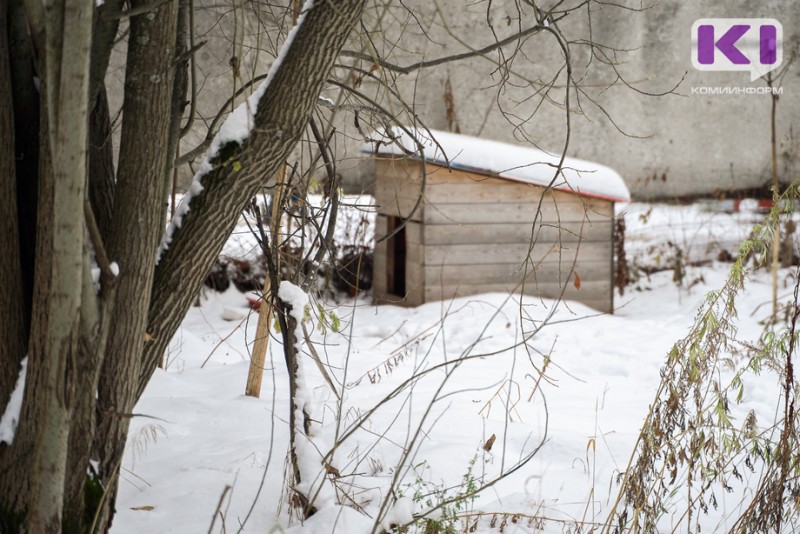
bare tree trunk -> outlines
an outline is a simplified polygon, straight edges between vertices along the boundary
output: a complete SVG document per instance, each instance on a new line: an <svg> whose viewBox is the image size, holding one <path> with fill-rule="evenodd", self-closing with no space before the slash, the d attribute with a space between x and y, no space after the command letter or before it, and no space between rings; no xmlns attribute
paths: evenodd
<svg viewBox="0 0 800 534"><path fill-rule="evenodd" d="M90 105L89 172L88 195L103 241L107 242L114 205L115 183L114 154L112 136L112 126L105 84L105 79L114 42L118 31L122 0L105 0L96 9L93 23L89 101Z"/></svg>
<svg viewBox="0 0 800 534"><path fill-rule="evenodd" d="M168 143L166 148L168 157L164 179L164 200L166 205L172 191L173 181L174 160L176 159L181 136L181 125L183 117L183 112L187 102L186 98L188 85L188 59L187 52L188 32L194 30L189 28L188 24L190 4L190 0L178 0L179 4L177 16L177 23L175 51L176 68L172 100L172 113L171 122L169 126ZM164 209L164 214L168 217L168 210Z"/></svg>
<svg viewBox="0 0 800 534"><path fill-rule="evenodd" d="M11 510L20 514L18 528L22 529L30 518L32 501L37 490L41 485L41 476L34 476L33 472L36 459L36 445L42 426L48 424L46 413L49 408L50 397L56 394L48 382L47 367L57 370L65 371L65 361L47 362L46 339L48 326L48 311L45 305L53 284L51 273L54 261L52 246L53 230L41 231L41 229L53 228L54 178L47 134L47 115L42 112L41 123L40 177L38 186L39 198L37 223L36 262L32 308L28 368L20 420L10 457L12 461L7 472L2 473L5 482L20 476L22 481L10 500Z"/></svg>
<svg viewBox="0 0 800 534"><path fill-rule="evenodd" d="M5 251L0 259L0 363L0 413L3 413L17 380L19 366L25 352L25 338L23 314L22 276L19 249L19 239L18 216L16 203L17 193L14 142L14 121L10 78L11 74L8 53L7 16L8 7L7 0L0 0L0 211L3 215L0 219L0 250Z"/></svg>
<svg viewBox="0 0 800 534"><path fill-rule="evenodd" d="M14 110L14 122L15 162L17 181L17 210L19 225L19 235L20 261L22 269L23 318L26 344L30 327L30 321L33 284L37 213L37 190L40 153L39 144L40 140L39 129L40 122L39 97L35 84L33 49L29 36L27 19L21 0L8 0L9 12L8 28L9 32L10 76Z"/></svg>
<svg viewBox="0 0 800 534"><path fill-rule="evenodd" d="M16 183L16 197L9 197L17 202L17 219L19 226L19 242L18 255L11 248L6 256L7 261L20 263L22 271L22 300L23 342L27 351L27 338L31 319L30 315L34 274L35 233L37 212L37 187L40 152L39 147L39 104L33 81L33 63L27 30L25 14L20 1L9 0L4 6L8 8L7 37L10 78L0 74L4 80L10 80L14 111L14 136L8 140L15 143L13 161L15 165ZM27 413L36 412L23 403L20 421L12 446L0 446L0 530L13 532L19 529L24 521L30 495L30 474L32 445L36 431L23 424ZM12 303L0 302L0 315L5 316L14 312ZM15 376L19 371L19 361L11 360L11 371L4 371ZM32 375L29 364L28 384Z"/></svg>
<svg viewBox="0 0 800 534"><path fill-rule="evenodd" d="M94 99L90 116L89 161L88 195L104 244L108 240L114 204L115 176L113 157L112 132L108 105L105 87L101 86Z"/></svg>
<svg viewBox="0 0 800 534"><path fill-rule="evenodd" d="M92 456L94 439L96 432L96 395L100 372L106 348L111 314L115 301L116 288L114 281L102 276L103 289L99 299L96 295L88 257L84 257L79 343L74 376L81 377L71 384L70 394L73 401L64 489L64 532L73 533L87 532L97 511L101 494L101 485L96 473L87 474Z"/></svg>
<svg viewBox="0 0 800 534"><path fill-rule="evenodd" d="M114 211L108 243L109 260L118 262L120 271L114 313L110 323L110 330L98 390L98 429L95 444L99 454L101 477L109 489L98 530L105 531L113 513L116 490L117 474L123 454L132 411L138 397L136 393L142 358L158 240L162 232L164 181L173 89L177 2L172 0L146 13L132 18L129 40L122 129ZM150 0L139 0L133 3L133 9L147 4Z"/></svg>
<svg viewBox="0 0 800 534"><path fill-rule="evenodd" d="M104 85L105 79L114 42L117 34L123 0L105 0L96 9L93 24L93 30L90 81L90 102L93 102L97 94Z"/></svg>
<svg viewBox="0 0 800 534"><path fill-rule="evenodd" d="M83 266L82 301L78 350L75 365L75 376L80 377L80 381L73 381L70 394L73 401L64 485L63 532L68 533L79 533L88 531L97 509L102 492L99 477L88 472L92 455L97 420L96 407L96 393L108 336L110 315L115 303L115 285L105 276L101 276L102 294L96 296L88 256L84 256ZM88 170L87 195L89 203L87 217L92 217L97 230L93 245L105 248L110 230L114 202L115 182L111 123L105 87L101 80L95 87L96 64L100 63L104 71L108 57L97 57L102 54L102 46L95 43L92 50L92 66L90 76ZM103 37L103 32L113 35L116 25L112 29L102 25L115 18L102 15L95 19L94 34ZM104 7L114 4L107 1ZM111 42L106 50L110 52Z"/></svg>
<svg viewBox="0 0 800 534"><path fill-rule="evenodd" d="M69 394L75 370L84 257L85 253L83 208L88 130L87 123L92 10L94 6L92 0L66 0L61 6L48 4L46 12L47 39L45 92L48 96L47 132L52 156L52 172L42 172L42 198L48 209L41 211L37 257L37 282L47 278L47 283L37 283L34 299L34 333L29 365L36 382L29 381L23 402L39 405L41 417L37 422L38 430L34 444L31 474L31 496L26 524L30 532L61 532L67 449L72 405ZM60 63L60 68L51 68L54 63Z"/></svg>

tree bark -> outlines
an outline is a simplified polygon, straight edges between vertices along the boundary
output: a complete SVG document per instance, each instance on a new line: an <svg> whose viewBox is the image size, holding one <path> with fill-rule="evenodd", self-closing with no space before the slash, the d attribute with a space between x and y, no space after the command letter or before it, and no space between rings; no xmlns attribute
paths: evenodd
<svg viewBox="0 0 800 534"><path fill-rule="evenodd" d="M31 304L33 296L36 236L39 159L45 155L46 149L40 152L40 120L38 94L34 86L34 64L31 44L27 35L26 17L21 0L8 0L8 53L10 76L11 87L14 111L14 156L16 179L16 198L19 232L19 260L22 271L22 286L24 334L26 348L31 319ZM29 403L23 403L20 419L12 447L0 446L0 531L15 532L22 527L30 495L30 470L35 429L26 424L31 413L35 422L38 412ZM26 392L34 374L29 366L26 384ZM8 373L19 373L19 366L12 362L12 370Z"/></svg>
<svg viewBox="0 0 800 534"><path fill-rule="evenodd" d="M158 265L148 328L155 336L154 343L146 348L143 370L139 385L139 395L143 391L170 339L188 310L194 295L233 228L245 204L265 181L264 177L274 176L300 138L335 60L353 27L361 17L364 0L350 0L336 3L326 2L315 4L299 27L283 61L278 67L258 105L251 134L225 161L218 157L211 161L215 168L202 178L203 191L191 199L189 211L173 234L171 243ZM282 322L287 368L296 379L297 365L291 317L287 318L283 305L279 302L279 314ZM296 417L293 401L290 416L291 438L290 451L294 482L301 482L294 445ZM298 494L305 516L314 512L305 496ZM293 399L297 385L295 380L290 380L290 395ZM204 240L197 242L198 235L204 235Z"/></svg>
<svg viewBox="0 0 800 534"><path fill-rule="evenodd" d="M53 170L42 174L42 202L48 208L40 211L39 246L37 250L37 281L34 299L33 339L29 365L35 381L29 380L24 403L39 405L41 418L31 425L39 426L32 452L31 490L26 527L31 532L61 532L67 449L72 402L69 394L75 375L83 267L85 251L83 205L87 172L86 158L88 131L88 100L92 13L94 6L92 0L67 0L61 5L47 4L45 21L47 36L45 93L48 97L47 129L42 132L49 142Z"/></svg>
<svg viewBox="0 0 800 534"><path fill-rule="evenodd" d="M122 128L114 210L108 244L108 259L118 262L120 272L116 298L119 304L114 308L98 390L98 423L95 444L100 461L100 474L108 489L98 530L104 531L110 523L115 500L117 475L123 454L132 411L138 397L136 393L142 358L158 240L162 232L164 179L168 155L166 151L172 108L177 1L173 0L132 18L128 48ZM149 4L150 0L133 1L133 9Z"/></svg>
<svg viewBox="0 0 800 534"><path fill-rule="evenodd" d="M94 100L90 116L89 163L88 197L104 243L108 241L114 204L115 176L113 157L112 131L105 87L101 86Z"/></svg>
<svg viewBox="0 0 800 534"><path fill-rule="evenodd" d="M52 254L53 231L37 231L35 268L30 337L28 351L28 369L19 424L12 449L4 459L2 476L3 490L12 487L15 481L21 481L9 496L7 513L19 514L19 523L16 528L22 529L27 521L34 494L41 481L35 482L33 474L36 444L45 424L49 398L54 393L50 390L46 369L50 362L46 361L46 341L48 325L48 311L45 305L48 296L51 292L53 281L50 275L54 261ZM54 180L47 133L47 117L43 112L40 117L41 143L39 167L42 171L38 182L39 202L37 208L37 228L53 228Z"/></svg>
<svg viewBox="0 0 800 534"><path fill-rule="evenodd" d="M98 507L97 490L100 486L94 474L87 475L92 456L96 425L96 392L109 330L108 324L115 301L115 285L105 277L100 278L103 283L102 300L96 296L88 256L84 256L83 266L82 303L80 314L79 340L74 376L81 378L72 382L70 392L73 401L64 487L65 494L63 533L82 533L88 531Z"/></svg>
<svg viewBox="0 0 800 534"><path fill-rule="evenodd" d="M168 159L164 181L164 193L165 205L167 205L172 189L174 163L179 145L181 134L181 125L185 108L189 74L188 67L189 63L187 53L188 32L193 30L188 27L189 11L191 7L189 0L178 0L179 4L177 16L177 23L175 53L176 70L173 88L171 121L169 129L167 149ZM163 212L168 218L168 209Z"/></svg>
<svg viewBox="0 0 800 534"><path fill-rule="evenodd" d="M13 103L9 57L9 36L7 32L9 7L7 0L0 0L0 214L0 250L5 251L0 263L0 413L4 413L11 394L17 382L21 361L26 351L25 311L21 265L22 260L20 248L17 203L17 185ZM15 528L13 516L24 508L24 503L16 499L4 473L13 470L15 456L11 446L0 443L0 517L0 532Z"/></svg>
<svg viewBox="0 0 800 534"><path fill-rule="evenodd" d="M105 78L109 63L112 50L118 29L123 0L106 0L96 9L93 24L93 29L90 80L90 103L94 99L104 85Z"/></svg>
<svg viewBox="0 0 800 534"><path fill-rule="evenodd" d="M7 0L0 0L0 211L3 215L0 219L0 250L4 251L0 263L0 413L3 413L17 380L20 364L25 352L25 338L23 314L22 275L20 257L18 220L16 201L17 193L14 142L14 120L10 79L11 75L8 50L7 19L8 5Z"/></svg>
<svg viewBox="0 0 800 534"><path fill-rule="evenodd" d="M40 126L39 95L35 85L36 74L34 67L33 46L28 34L26 16L21 0L9 0L9 14L8 27L9 33L10 75L14 112L14 133L17 186L17 210L19 225L19 241L22 275L23 315L26 345L29 334L35 258L38 191Z"/></svg>
<svg viewBox="0 0 800 534"><path fill-rule="evenodd" d="M99 227L104 243L108 240L114 204L115 175L111 120L105 84L105 78L114 42L118 31L122 0L106 0L96 8L92 31L92 40L89 101L90 105L89 173L88 194L96 221Z"/></svg>

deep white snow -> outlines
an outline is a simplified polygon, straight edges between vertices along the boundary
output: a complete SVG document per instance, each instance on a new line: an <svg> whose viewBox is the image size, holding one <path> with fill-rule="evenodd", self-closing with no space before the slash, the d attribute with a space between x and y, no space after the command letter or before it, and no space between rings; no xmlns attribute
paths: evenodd
<svg viewBox="0 0 800 534"><path fill-rule="evenodd" d="M577 303L553 301L488 294L410 308L373 305L368 298L323 306L341 318L341 334L320 323L315 302L310 304L312 340L344 399L341 407L303 346L304 406L312 417L311 435L298 443L304 491L318 492L318 513L302 525L289 516L284 482L288 441L288 381L278 333L272 333L260 400L243 396L257 318L239 292L207 293L200 307L192 308L169 347L166 370L157 370L135 412L158 418L133 418L123 470L113 533L163 532L180 533L206 532L216 513L215 531L242 532L340 533L359 534L405 520L425 507L426 496L463 484L466 476L487 480L543 446L524 467L467 504L472 511L525 514L546 519L543 532L561 532L574 520L604 519L616 491L615 476L624 467L655 391L669 347L685 335L707 293L723 286L730 264L712 263L699 268L687 267L686 284L676 285L671 271L653 274L617 298L615 315L601 315ZM627 207L631 254L683 234L691 242L712 241L717 232L742 232L761 217L756 214L726 215L697 208L634 204ZM753 272L738 302L738 340L754 344L763 330L761 322L769 313L769 272ZM782 377L766 368L758 376L748 375L742 404L732 411L737 425L751 408L763 423L774 418ZM701 519L707 533L730 525L727 517L736 513L752 475L748 473L732 494L718 490L719 508ZM280 291L298 313L308 300L299 288L286 284ZM791 297L794 269L781 270L781 300ZM362 428L353 432L329 455L332 445L379 403ZM384 400L414 373L425 375L395 398ZM504 526L504 533L537 531L527 520ZM387 491L405 450L410 450L393 495ZM477 532L498 532L488 517L479 522ZM225 320L225 309L239 309L244 321ZM547 321L527 345L518 345L521 338ZM677 506L665 516L669 528L681 509ZM482 448L492 434L497 438L490 452ZM546 379L538 380L538 371L546 366Z"/></svg>

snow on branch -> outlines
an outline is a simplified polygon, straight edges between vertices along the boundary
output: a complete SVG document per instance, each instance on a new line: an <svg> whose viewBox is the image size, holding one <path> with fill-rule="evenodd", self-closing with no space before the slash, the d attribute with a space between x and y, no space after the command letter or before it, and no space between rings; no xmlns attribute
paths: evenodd
<svg viewBox="0 0 800 534"><path fill-rule="evenodd" d="M293 400L295 412L295 428L291 429L295 437L294 447L301 481L296 488L301 494L314 497L315 506L330 506L336 504L336 494L333 488L325 483L326 479L320 451L328 449L320 439L304 431L302 427L304 419L315 420L315 403L314 394L308 385L308 377L304 369L302 356L305 337L302 324L305 318L306 307L309 303L309 295L298 286L288 281L281 281L277 295L283 303L290 308L289 313L295 321L296 359L295 383L296 387Z"/></svg>
<svg viewBox="0 0 800 534"><path fill-rule="evenodd" d="M14 439L17 426L19 422L27 372L27 367L28 357L26 356L22 361L18 378L8 403L0 421L0 443L4 442L11 446Z"/></svg>

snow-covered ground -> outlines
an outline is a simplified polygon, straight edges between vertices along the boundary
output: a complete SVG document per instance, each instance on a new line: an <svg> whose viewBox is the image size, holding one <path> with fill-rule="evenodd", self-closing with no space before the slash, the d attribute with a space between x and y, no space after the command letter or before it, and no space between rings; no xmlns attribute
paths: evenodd
<svg viewBox="0 0 800 534"><path fill-rule="evenodd" d="M166 369L157 371L135 410L112 532L206 532L214 520L213 532L370 532L405 451L395 495L401 497L384 518L384 524L399 521L443 495L451 496L471 480L486 481L532 454L531 460L458 510L488 513L479 520L476 532L551 532L562 532L571 522L604 518L616 493L615 475L626 466L638 431L655 394L667 352L675 341L685 336L707 292L723 286L730 264L714 263L688 271L693 287L677 287L670 272L656 273L616 298L616 314L603 316L579 304L545 301L490 294L408 308L373 305L367 297L340 305L323 304L341 320L339 333L311 318L313 344L335 380L337 393L332 391L307 353L303 365L312 426L311 439L300 444L305 482L318 487L318 513L301 525L289 517L285 486L288 440L288 380L278 335L270 342L261 399L243 396L257 316L248 309L245 296L232 289L223 294L207 293L200 307L192 308L168 350ZM628 214L628 259L649 247L681 235L686 242L707 243L717 235L746 237L754 215L710 216L698 206L670 207L633 204L623 208ZM739 303L738 339L755 343L763 329L759 322L770 313L769 273L764 270L752 274ZM774 417L780 377L767 371L749 381L742 404L766 419ZM712 511L709 531L740 502L741 496L720 493L719 511ZM793 269L781 271L781 297L791 296ZM341 443L324 463L320 460L358 420L368 420ZM423 376L392 398L392 394L415 373ZM493 434L497 437L489 452L483 448ZM525 344L524 336L542 326ZM507 514L522 513L515 523Z"/></svg>
<svg viewBox="0 0 800 534"><path fill-rule="evenodd" d="M625 242L628 259L639 262L646 266L655 268L667 265L674 256L677 249L681 250L687 263L694 263L717 259L722 249L736 257L739 244L750 235L754 224L763 224L765 216L762 210L758 210L756 200L743 200L739 211L732 211L733 201L709 201L683 205L639 203L617 204L617 213L624 213L627 228ZM792 216L797 223L798 218L796 213Z"/></svg>

